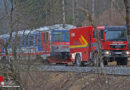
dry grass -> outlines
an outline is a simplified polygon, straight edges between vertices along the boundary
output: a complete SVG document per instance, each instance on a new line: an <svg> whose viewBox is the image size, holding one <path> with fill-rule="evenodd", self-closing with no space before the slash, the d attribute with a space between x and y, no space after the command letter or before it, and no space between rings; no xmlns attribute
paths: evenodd
<svg viewBox="0 0 130 90"><path fill-rule="evenodd" d="M103 75L94 74L80 73L64 72L30 72L30 76L27 72L22 72L21 74L22 80L24 84L25 88L25 90L107 90L105 89L114 90L130 90L130 76L108 76L108 81L107 85L108 85L106 89L106 83L105 85L106 80L105 80Z"/></svg>

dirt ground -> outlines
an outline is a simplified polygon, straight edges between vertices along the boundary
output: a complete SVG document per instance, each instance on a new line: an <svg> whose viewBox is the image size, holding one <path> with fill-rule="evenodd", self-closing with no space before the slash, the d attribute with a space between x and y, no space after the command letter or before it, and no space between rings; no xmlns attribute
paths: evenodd
<svg viewBox="0 0 130 90"><path fill-rule="evenodd" d="M95 74L81 73L65 72L22 72L21 74L22 80L24 84L25 90L130 90L130 76L111 76L113 75L106 76L99 74Z"/></svg>

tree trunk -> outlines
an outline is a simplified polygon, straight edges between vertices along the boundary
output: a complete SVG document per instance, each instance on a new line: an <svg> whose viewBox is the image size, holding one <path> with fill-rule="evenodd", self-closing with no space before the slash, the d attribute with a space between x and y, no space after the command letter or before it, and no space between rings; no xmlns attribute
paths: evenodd
<svg viewBox="0 0 130 90"><path fill-rule="evenodd" d="M63 18L63 27L65 27L66 20L65 17L66 17L65 14L65 2L66 1L62 0L62 8L63 12L62 10Z"/></svg>
<svg viewBox="0 0 130 90"><path fill-rule="evenodd" d="M130 0L124 0L124 2L126 10L126 19L127 31L128 44L128 48L130 49Z"/></svg>

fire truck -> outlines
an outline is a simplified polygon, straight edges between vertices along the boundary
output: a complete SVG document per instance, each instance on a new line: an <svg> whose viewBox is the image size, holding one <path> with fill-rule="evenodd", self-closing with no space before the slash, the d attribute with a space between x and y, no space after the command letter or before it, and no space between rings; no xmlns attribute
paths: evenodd
<svg viewBox="0 0 130 90"><path fill-rule="evenodd" d="M128 58L130 55L130 51L128 50L128 46L126 30L126 26L109 26L105 25L107 26L97 26L97 29L99 33L101 45L102 54L103 58L104 65L106 65L109 63L107 62L117 61L117 65L127 65L128 59ZM86 63L93 62L94 65L99 65L100 63L98 54L98 50L96 40L97 42L95 35L95 31L93 27L91 26L86 26L88 27L83 27L72 29L70 31L70 57L71 61L75 63L78 66L84 65Z"/></svg>

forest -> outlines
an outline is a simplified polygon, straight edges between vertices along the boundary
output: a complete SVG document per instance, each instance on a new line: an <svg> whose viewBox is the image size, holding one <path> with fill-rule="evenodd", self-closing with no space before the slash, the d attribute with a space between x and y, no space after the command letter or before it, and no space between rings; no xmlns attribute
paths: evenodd
<svg viewBox="0 0 130 90"><path fill-rule="evenodd" d="M124 25L125 23L125 10L123 2L123 0L95 0L93 4L92 0L82 0L82 2L79 0L65 0L64 6L65 8L65 22L66 24L70 24L80 27L78 26L83 26L90 25L88 18L85 12L84 12L79 8L83 8L87 10L93 15L94 15L94 20L97 25L106 25L104 24L113 25ZM7 0L8 2L8 8L9 12L14 6L14 13L18 12L17 13L18 19L18 30L20 30L36 28L43 26L58 24L62 24L63 22L63 18L62 1L60 0L19 0L17 2L17 6L13 5L13 7L10 6L12 6L12 2L16 0ZM9 29L8 28L7 18L5 16L4 10L5 12L3 0L1 0L0 7L0 28L1 34L6 33L7 33ZM12 18L15 19L15 16ZM14 29L16 28L14 25ZM94 8L93 6L94 4Z"/></svg>
<svg viewBox="0 0 130 90"><path fill-rule="evenodd" d="M0 0L0 90L52 90L130 90L130 6L130 0Z"/></svg>

